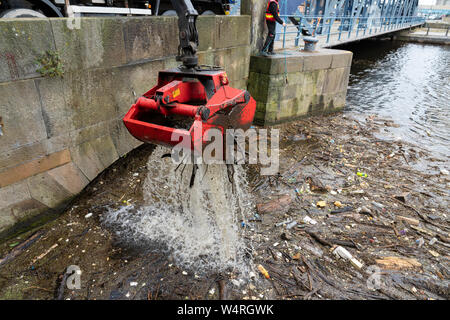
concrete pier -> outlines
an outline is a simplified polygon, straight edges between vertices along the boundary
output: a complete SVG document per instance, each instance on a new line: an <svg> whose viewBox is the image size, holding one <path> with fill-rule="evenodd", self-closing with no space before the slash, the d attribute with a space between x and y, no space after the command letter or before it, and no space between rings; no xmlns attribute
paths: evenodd
<svg viewBox="0 0 450 320"><path fill-rule="evenodd" d="M327 49L322 49L316 52L294 51L288 51L269 57L251 56L248 90L257 102L257 109L255 117L255 123L266 125L295 119L303 116L337 111L344 107L352 56L352 52L348 51Z"/></svg>

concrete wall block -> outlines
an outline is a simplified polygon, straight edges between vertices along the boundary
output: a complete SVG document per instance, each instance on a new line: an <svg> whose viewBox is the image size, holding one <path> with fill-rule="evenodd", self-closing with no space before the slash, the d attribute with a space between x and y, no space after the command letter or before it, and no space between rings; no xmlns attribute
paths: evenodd
<svg viewBox="0 0 450 320"><path fill-rule="evenodd" d="M350 51L341 51L341 52L334 54L333 55L331 67L332 68L350 67L351 65L353 53Z"/></svg>
<svg viewBox="0 0 450 320"><path fill-rule="evenodd" d="M294 104L298 103L297 102L297 98L293 97L295 98L286 99L280 102L280 109L277 115L277 120L280 121L286 120L291 118L295 113L293 110L294 108Z"/></svg>
<svg viewBox="0 0 450 320"><path fill-rule="evenodd" d="M57 152L61 151L70 147L73 143L71 139L71 133L69 132L64 134L63 134L41 141L41 143L44 149L45 150L43 154L48 155Z"/></svg>
<svg viewBox="0 0 450 320"><path fill-rule="evenodd" d="M298 110L302 110L302 113L299 115L307 115L313 107L313 106L315 95L310 93L305 92L300 98L299 101L300 106Z"/></svg>
<svg viewBox="0 0 450 320"><path fill-rule="evenodd" d="M242 46L237 48L233 48L231 52L233 63L236 63L236 76L234 80L243 79L247 79L249 74L250 52L250 46Z"/></svg>
<svg viewBox="0 0 450 320"><path fill-rule="evenodd" d="M17 221L14 215L11 207L4 207L0 208L0 233L8 229L14 225Z"/></svg>
<svg viewBox="0 0 450 320"><path fill-rule="evenodd" d="M46 154L45 147L42 142L38 142L22 146L16 149L12 149L4 152L0 152L0 167L2 170L6 169L10 167L16 166L34 159L39 155Z"/></svg>
<svg viewBox="0 0 450 320"><path fill-rule="evenodd" d="M307 115L310 106L311 96L302 96L300 97L295 97L290 99L286 99L281 102L280 112L277 115L276 123L290 121L299 117Z"/></svg>
<svg viewBox="0 0 450 320"><path fill-rule="evenodd" d="M280 110L280 102L279 100L274 98L274 99L269 100L266 104L266 113L271 113L278 114Z"/></svg>
<svg viewBox="0 0 450 320"><path fill-rule="evenodd" d="M160 70L164 70L176 68L180 66L180 62L176 60L176 56L170 56L168 57L161 61L162 60L156 61L152 61L155 62L162 62L164 67Z"/></svg>
<svg viewBox="0 0 450 320"><path fill-rule="evenodd" d="M282 74L291 73L302 72L303 68L303 60L304 60L303 56L293 55L284 55L282 54L280 55L273 56L269 59L271 60L271 65L270 74Z"/></svg>
<svg viewBox="0 0 450 320"><path fill-rule="evenodd" d="M312 97L315 96L319 94L322 94L317 90L319 89L316 84L315 82L307 81L305 81L301 89L301 94L304 94L312 96Z"/></svg>
<svg viewBox="0 0 450 320"><path fill-rule="evenodd" d="M0 208L5 208L20 202L31 198L28 187L27 182L25 180L0 188Z"/></svg>
<svg viewBox="0 0 450 320"><path fill-rule="evenodd" d="M92 125L81 128L70 132L70 142L69 146L74 146L82 144L93 140L100 136L104 135L105 133L109 132L109 127L110 123L115 120L109 120L107 121L99 122Z"/></svg>
<svg viewBox="0 0 450 320"><path fill-rule="evenodd" d="M295 56L293 57L287 57L286 59L282 59L280 60L285 60L280 62L279 65L279 69L280 69L279 73L285 73L283 72L291 73L300 72L303 70L304 58Z"/></svg>
<svg viewBox="0 0 450 320"><path fill-rule="evenodd" d="M277 55L269 57L257 56L251 56L250 61L250 71L255 72L272 75L281 74L299 72L303 70L304 57L300 55Z"/></svg>
<svg viewBox="0 0 450 320"><path fill-rule="evenodd" d="M327 70L314 70L316 71L304 72L304 82L302 87L297 94L304 95L309 95L313 101L313 103L316 103L315 97L322 94L325 80L327 74Z"/></svg>
<svg viewBox="0 0 450 320"><path fill-rule="evenodd" d="M264 80L266 81L262 82L268 85L268 81L266 79L268 78L263 78L260 73L250 71L248 77L249 86L250 85L254 85L254 83L256 83L262 80Z"/></svg>
<svg viewBox="0 0 450 320"><path fill-rule="evenodd" d="M45 19L17 19L12 22L7 20L1 19L0 24L0 82L12 81L21 79L25 79L40 76L37 71L39 65L34 61L46 51L55 49L50 22Z"/></svg>
<svg viewBox="0 0 450 320"><path fill-rule="evenodd" d="M226 71L229 78L236 78L235 74L238 63L237 61L233 61L231 57L230 58L231 49L223 49L219 50L215 50L214 53L214 65L223 67L225 71Z"/></svg>
<svg viewBox="0 0 450 320"><path fill-rule="evenodd" d="M4 208L4 212L12 215L14 219L14 223L16 223L26 219L37 215L49 209L49 208L40 202L31 198L26 200L19 202L6 208ZM3 209L0 209L0 217L2 214ZM1 229L1 216L0 218L0 231Z"/></svg>
<svg viewBox="0 0 450 320"><path fill-rule="evenodd" d="M251 16L241 15L239 16L229 16L225 18L231 19L233 20L234 26L235 29L238 30L238 37L236 40L236 45L243 46L249 46L250 48L249 54L251 54L251 49L250 45L251 39ZM226 16L221 16L224 17Z"/></svg>
<svg viewBox="0 0 450 320"><path fill-rule="evenodd" d="M258 112L258 110L255 114L253 123L257 125L264 125L265 123L265 112Z"/></svg>
<svg viewBox="0 0 450 320"><path fill-rule="evenodd" d="M252 72L264 74L271 74L272 59L271 59L261 56L252 55L250 58L250 72Z"/></svg>
<svg viewBox="0 0 450 320"><path fill-rule="evenodd" d="M327 72L324 83L323 88L323 93L326 94L336 93L342 91L346 88L348 83L349 67L342 68L338 68L332 69L327 70Z"/></svg>
<svg viewBox="0 0 450 320"><path fill-rule="evenodd" d="M343 108L345 107L346 99L346 92L340 92L332 96L333 108L334 110L338 110Z"/></svg>
<svg viewBox="0 0 450 320"><path fill-rule="evenodd" d="M307 96L302 96L298 98L297 104L294 110L295 110L295 116L298 117L307 115L309 108L311 100L311 95Z"/></svg>
<svg viewBox="0 0 450 320"><path fill-rule="evenodd" d="M215 41L216 33L211 31L216 22L216 17L212 15L211 16L206 15L202 16L199 16L197 20L197 29L199 37L199 44L198 51L207 51L212 50L216 48Z"/></svg>
<svg viewBox="0 0 450 320"><path fill-rule="evenodd" d="M104 169L104 167L97 154L97 152L92 146L89 141L88 142L75 146L70 149L73 162L90 181L96 178L99 173Z"/></svg>
<svg viewBox="0 0 450 320"><path fill-rule="evenodd" d="M47 172L53 179L73 195L75 195L82 191L85 186L90 182L83 173L71 162L65 165L53 169Z"/></svg>
<svg viewBox="0 0 450 320"><path fill-rule="evenodd" d="M29 145L25 145L16 149L13 149L0 154L0 171L9 169L29 162L43 157L63 150L70 146L71 142L69 134L65 135L62 135L48 139L43 140Z"/></svg>
<svg viewBox="0 0 450 320"><path fill-rule="evenodd" d="M267 107L266 109L266 103L264 102L257 101L256 104L256 113L260 113L265 114L267 110L266 111Z"/></svg>
<svg viewBox="0 0 450 320"><path fill-rule="evenodd" d="M263 83L267 83L268 89L270 90L273 88L282 87L286 85L286 75L284 74L278 74L272 75L260 74L260 81ZM287 76L289 80L289 75L287 75Z"/></svg>
<svg viewBox="0 0 450 320"><path fill-rule="evenodd" d="M250 71L249 64L250 66L250 56L251 48L252 47L249 46L245 47L245 51L243 56L241 56L241 61L245 61L243 63L245 64L241 65L241 74L244 79L248 79L248 78Z"/></svg>
<svg viewBox="0 0 450 320"><path fill-rule="evenodd" d="M280 97L284 98L282 99L287 99L287 100L296 98L297 96L299 85L297 84L290 84L290 83L285 86L281 88Z"/></svg>
<svg viewBox="0 0 450 320"><path fill-rule="evenodd" d="M304 81L303 85L311 90L314 90L314 92L319 94L322 93L324 86L325 80L327 76L327 73L329 69L324 69L320 70L316 70L302 73L304 77Z"/></svg>
<svg viewBox="0 0 450 320"><path fill-rule="evenodd" d="M240 80L230 80L230 85L231 87L243 90L247 90L247 79L242 79Z"/></svg>
<svg viewBox="0 0 450 320"><path fill-rule="evenodd" d="M42 109L42 115L45 125L47 133L47 137L49 138L63 134L65 134L75 129L73 121L75 110L68 105L67 105L64 94L64 89L63 80L60 78L40 78L35 80L35 84L38 92Z"/></svg>
<svg viewBox="0 0 450 320"><path fill-rule="evenodd" d="M108 167L118 159L119 157L113 141L110 135L107 134L90 141L91 146L93 147L97 154L99 159L103 166L102 170Z"/></svg>
<svg viewBox="0 0 450 320"><path fill-rule="evenodd" d="M49 207L50 208L56 208L67 202L72 196L70 192L62 186L51 176L47 172L29 178L27 181L31 196L36 200Z"/></svg>
<svg viewBox="0 0 450 320"><path fill-rule="evenodd" d="M314 54L309 54L304 56L303 72L304 71L312 71L316 70L329 69L331 66L333 55L329 54L313 53Z"/></svg>
<svg viewBox="0 0 450 320"><path fill-rule="evenodd" d="M114 114L119 117L123 117L138 97L150 89L151 85L147 82L150 77L149 74L155 71L154 65L160 65L162 62L154 62L145 64L144 70L152 70L144 72L145 74L141 73L142 70L141 65L137 65L128 67L111 68L111 78L109 82L111 86L108 90L110 94L111 99L109 102L111 109L114 108L115 112L110 116L108 120L114 119ZM148 84L150 87L140 94L137 92L143 89L144 84ZM149 66L153 63L153 67Z"/></svg>
<svg viewBox="0 0 450 320"><path fill-rule="evenodd" d="M312 101L309 108L308 113L310 115L316 115L323 114L328 105L330 100L329 95L325 94L319 94L321 95L316 95L312 96Z"/></svg>
<svg viewBox="0 0 450 320"><path fill-rule="evenodd" d="M323 96L323 110L324 112L328 112L328 111L333 109L334 107L333 100L335 96L335 94L329 95L331 94L326 94L324 95Z"/></svg>
<svg viewBox="0 0 450 320"><path fill-rule="evenodd" d="M70 154L68 150L64 150L44 157L39 158L23 164L4 170L0 170L0 187L4 187L17 182L25 179L29 177L46 171L70 162Z"/></svg>
<svg viewBox="0 0 450 320"><path fill-rule="evenodd" d="M331 68L334 60L334 66L350 64L352 53L345 51L326 49L322 49L318 52L311 53L305 52L289 51L285 59L283 55L267 58L256 56L251 57L248 89L257 102L258 107L256 121L267 124L285 121L300 116L328 112L342 107L345 102L345 93L347 89L350 66ZM285 81L287 75L288 82ZM344 100L342 95L344 92Z"/></svg>
<svg viewBox="0 0 450 320"><path fill-rule="evenodd" d="M164 57L177 54L178 50L179 37L177 17L164 17L129 17L123 20L123 30L125 42L126 58L127 63L135 62L145 60L160 59Z"/></svg>
<svg viewBox="0 0 450 320"><path fill-rule="evenodd" d="M305 80L305 73L301 72L293 72L295 73L291 73L287 74L288 84L295 84L302 87Z"/></svg>
<svg viewBox="0 0 450 320"><path fill-rule="evenodd" d="M101 122L106 121L119 116L119 107L123 106L122 101L117 101L117 90L118 79L114 79L115 75L113 70L100 69L77 72L72 72L64 77L64 94L66 102L74 111L73 118L73 127L76 129L83 128Z"/></svg>
<svg viewBox="0 0 450 320"><path fill-rule="evenodd" d="M266 112L264 120L264 125L268 125L277 123L278 121L277 117L278 113L279 112L269 111L271 112Z"/></svg>
<svg viewBox="0 0 450 320"><path fill-rule="evenodd" d="M242 46L240 47L223 49L214 51L215 60L214 58L214 64L223 67L227 74L230 80L239 80L248 78L248 72L249 56L250 48L248 47Z"/></svg>
<svg viewBox="0 0 450 320"><path fill-rule="evenodd" d="M80 28L69 28L70 24L67 19L51 19L55 44L64 65L64 69L69 72L93 68L117 66L126 63L124 39L122 28L123 20L118 18L112 18L86 17L80 19Z"/></svg>
<svg viewBox="0 0 450 320"><path fill-rule="evenodd" d="M341 86L340 86L338 91L342 92L341 91L346 93L348 88L349 79L351 70L351 67L346 67L348 68L343 68L345 69L343 73L341 83L340 81Z"/></svg>
<svg viewBox="0 0 450 320"><path fill-rule="evenodd" d="M119 157L126 154L135 148L142 144L142 142L134 138L128 131L124 125L122 119L119 119L114 121L110 122L110 130L111 136Z"/></svg>
<svg viewBox="0 0 450 320"><path fill-rule="evenodd" d="M243 16L215 16L215 27L214 48L218 49L223 48L227 48L232 47L249 45L250 25L250 21L249 17Z"/></svg>
<svg viewBox="0 0 450 320"><path fill-rule="evenodd" d="M345 106L345 94L341 93L335 93L331 94L325 94L314 96L310 109L308 113L312 115L321 115L337 111L341 109Z"/></svg>
<svg viewBox="0 0 450 320"><path fill-rule="evenodd" d="M0 154L10 150L17 149L23 146L32 144L47 138L47 134L42 113L39 96L33 80L18 81L0 84L0 114L2 117L4 125L3 130L4 135L0 137Z"/></svg>
<svg viewBox="0 0 450 320"><path fill-rule="evenodd" d="M267 101L268 106L272 108L268 111L280 111L280 103L285 99L284 94L284 89L283 87L279 87L277 88L273 88L268 92L268 96ZM277 107L277 109L273 109L272 105L276 105Z"/></svg>
<svg viewBox="0 0 450 320"><path fill-rule="evenodd" d="M269 83L263 79L265 78L260 77L260 74L256 73L250 72L247 89L251 95L255 100L263 102L267 102L269 92L268 87Z"/></svg>
<svg viewBox="0 0 450 320"><path fill-rule="evenodd" d="M214 51L212 50L208 50L210 51L201 51L198 53L199 63L199 64L206 65L214 65L215 62L214 57Z"/></svg>

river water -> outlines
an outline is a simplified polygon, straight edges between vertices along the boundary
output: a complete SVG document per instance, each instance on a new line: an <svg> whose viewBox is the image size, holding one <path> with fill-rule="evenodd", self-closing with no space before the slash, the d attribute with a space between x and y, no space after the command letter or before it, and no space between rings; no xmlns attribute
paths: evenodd
<svg viewBox="0 0 450 320"><path fill-rule="evenodd" d="M348 90L346 111L363 115L375 114L380 117L392 119L401 126L397 128L389 128L389 133L393 139L399 139L417 144L432 152L434 157L444 160L447 164L450 156L450 46L445 46L389 41L366 41L344 48L354 53Z"/></svg>

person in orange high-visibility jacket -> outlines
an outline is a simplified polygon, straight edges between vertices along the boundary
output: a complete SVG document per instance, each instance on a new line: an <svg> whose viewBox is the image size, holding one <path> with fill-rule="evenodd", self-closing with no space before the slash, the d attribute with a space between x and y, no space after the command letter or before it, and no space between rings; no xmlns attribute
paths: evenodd
<svg viewBox="0 0 450 320"><path fill-rule="evenodd" d="M275 37L276 21L284 26L286 25L279 16L279 7L278 0L269 0L267 6L265 14L265 18L268 29L268 34L261 53L265 56L274 54L273 51Z"/></svg>

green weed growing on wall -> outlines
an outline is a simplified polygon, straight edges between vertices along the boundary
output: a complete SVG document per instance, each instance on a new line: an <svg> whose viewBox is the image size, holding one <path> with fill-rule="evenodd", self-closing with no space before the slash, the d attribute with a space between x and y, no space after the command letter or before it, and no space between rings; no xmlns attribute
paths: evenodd
<svg viewBox="0 0 450 320"><path fill-rule="evenodd" d="M63 65L62 64L61 59L57 51L48 50L35 60L41 66L37 70L42 76L47 77L63 77L64 73Z"/></svg>

